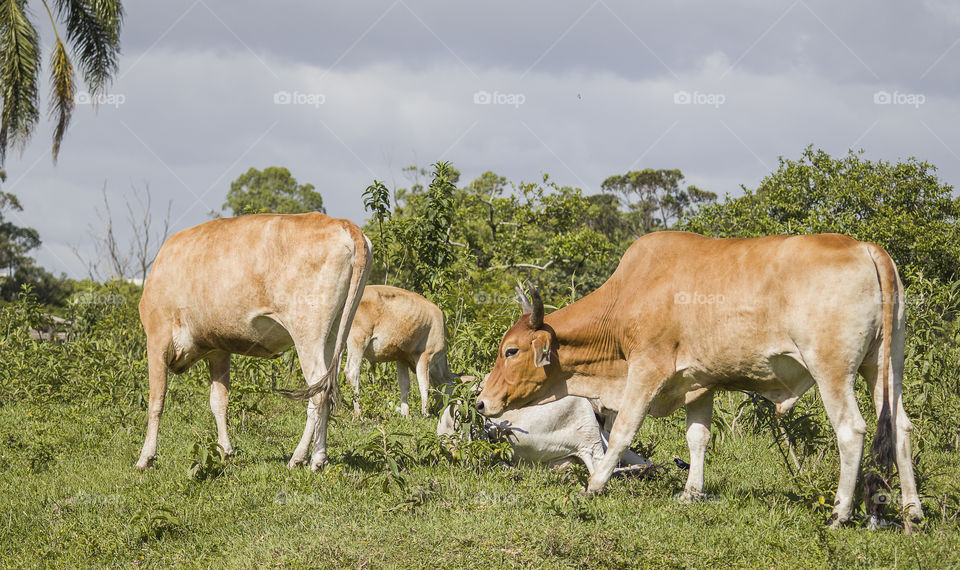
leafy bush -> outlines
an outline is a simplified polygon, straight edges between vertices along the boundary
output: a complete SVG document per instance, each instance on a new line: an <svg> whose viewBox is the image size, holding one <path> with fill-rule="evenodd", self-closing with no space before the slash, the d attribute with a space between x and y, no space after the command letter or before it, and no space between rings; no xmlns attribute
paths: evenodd
<svg viewBox="0 0 960 570"><path fill-rule="evenodd" d="M145 339L137 317L136 304L139 300L139 293L117 284L107 284L89 292L94 302L75 302L68 305L67 320L74 323L65 342L51 342L30 339L28 329L43 325L43 309L29 287L24 288L17 300L0 308L0 351L3 355L4 365L0 367L0 401L67 399L94 405L110 402L139 402L147 375L145 357Z"/></svg>

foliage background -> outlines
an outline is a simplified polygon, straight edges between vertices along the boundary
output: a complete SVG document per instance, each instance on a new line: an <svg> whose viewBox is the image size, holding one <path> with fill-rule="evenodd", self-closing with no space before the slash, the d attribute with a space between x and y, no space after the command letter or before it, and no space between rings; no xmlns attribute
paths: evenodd
<svg viewBox="0 0 960 570"><path fill-rule="evenodd" d="M721 199L684 183L678 171L648 170L611 176L601 194L589 196L550 179L512 183L490 171L467 183L450 163L407 169L408 187L389 189L374 180L363 197L370 215L363 229L375 244L374 282L415 289L437 303L447 316L451 368L480 376L488 370L502 334L520 314L512 290L521 280L534 280L551 308L571 303L603 283L633 239L649 231L679 228L720 237L837 231L887 247L900 267L909 300L905 401L913 422L915 460L927 518L918 535L864 531L862 518L836 533L823 528L839 473L834 438L814 390L786 417L777 419L768 403L748 393L718 396L707 473L707 501L692 506L675 502L686 475L671 464L672 455L686 456L683 413L645 423L634 446L663 467L655 478L614 480L604 495L588 502L577 495L586 475L582 467L566 473L504 466L506 451L489 443L433 437L434 419L398 419L396 381L392 367L365 368L361 393L342 387L347 400L360 399L365 417L354 419L347 404L335 413L330 432L331 466L319 475L283 465L302 427L302 407L272 396L268 386L302 384L294 354L273 361L234 357L229 421L238 457L223 461L216 450L213 418L207 409L208 374L203 363L170 382L157 469L141 474L132 470L143 435L147 390L144 340L135 309L141 289L127 282L63 281L64 300L39 296L27 279L0 310L0 558L14 566L113 564L388 566L451 565L550 566L875 566L960 564L952 545L960 539L960 363L957 217L960 204L930 164L911 159L895 163L867 161L857 152L835 158L809 147L740 197ZM64 342L32 341L27 330L49 324L51 312L73 321ZM858 392L872 434L873 420L865 388Z"/></svg>

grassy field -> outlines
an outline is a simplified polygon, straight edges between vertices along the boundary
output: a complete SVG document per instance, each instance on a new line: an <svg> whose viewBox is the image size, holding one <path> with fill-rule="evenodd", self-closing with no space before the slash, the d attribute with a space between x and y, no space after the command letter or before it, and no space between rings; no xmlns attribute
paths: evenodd
<svg viewBox="0 0 960 570"><path fill-rule="evenodd" d="M532 467L510 467L494 462L452 462L417 450L416 440L435 430L435 419L403 419L389 413L358 421L345 405L335 413L330 432L331 465L321 473L285 468L303 426L303 405L269 395L244 396L231 411L231 436L239 454L222 465L215 458L203 463L202 444L216 437L205 385L188 378L174 378L161 428L158 467L142 474L133 468L142 440L145 421L141 401L120 404L94 400L11 403L0 407L0 559L5 567L145 566L230 567L293 566L373 568L388 567L707 567L730 566L774 568L821 567L960 567L960 529L957 522L960 473L958 455L921 451L919 469L927 519L913 537L894 527L871 533L860 520L836 532L823 526L829 509L819 503L818 488L827 498L836 484L837 462L833 447L809 473L806 484L792 477L771 439L759 435L725 436L708 455L706 501L688 506L675 501L686 475L669 461L673 453L686 458L681 415L647 422L637 440L662 467L654 477L612 480L603 496L585 500L578 495L586 476L583 468L560 473ZM365 441L383 442L385 433L408 457L398 482L363 450ZM378 393L396 395L393 385Z"/></svg>

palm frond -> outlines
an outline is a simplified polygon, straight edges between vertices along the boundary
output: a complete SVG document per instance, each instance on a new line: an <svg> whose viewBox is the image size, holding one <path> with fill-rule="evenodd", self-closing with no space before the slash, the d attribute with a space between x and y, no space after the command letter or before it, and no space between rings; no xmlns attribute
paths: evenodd
<svg viewBox="0 0 960 570"><path fill-rule="evenodd" d="M37 32L27 14L25 0L0 0L0 94L3 100L3 107L0 113L0 163L4 161L8 144L23 146L29 138L39 118L39 100L38 93L40 62L39 40Z"/></svg>
<svg viewBox="0 0 960 570"><path fill-rule="evenodd" d="M74 69L67 53L66 47L58 36L56 40L56 46L51 57L51 92L50 111L51 117L56 119L56 125L54 130L52 155L55 163L58 156L60 145L70 121L75 104L74 95L75 88Z"/></svg>
<svg viewBox="0 0 960 570"><path fill-rule="evenodd" d="M77 58L77 64L82 73L89 92L93 96L101 93L118 69L120 50L120 33L123 17L123 8L120 0L54 0L58 16L67 26L67 38Z"/></svg>

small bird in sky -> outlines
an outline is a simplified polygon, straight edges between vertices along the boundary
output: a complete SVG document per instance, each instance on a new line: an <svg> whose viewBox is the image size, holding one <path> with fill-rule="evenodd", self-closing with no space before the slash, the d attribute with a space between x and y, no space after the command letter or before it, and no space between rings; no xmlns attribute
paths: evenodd
<svg viewBox="0 0 960 570"><path fill-rule="evenodd" d="M688 470L690 469L690 465L678 457L679 456L674 455L673 460L677 467L684 470Z"/></svg>

